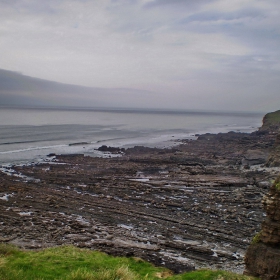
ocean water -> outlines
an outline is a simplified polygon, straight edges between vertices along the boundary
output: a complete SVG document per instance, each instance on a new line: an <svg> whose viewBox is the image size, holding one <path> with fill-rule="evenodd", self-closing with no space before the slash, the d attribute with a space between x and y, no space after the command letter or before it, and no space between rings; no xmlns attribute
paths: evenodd
<svg viewBox="0 0 280 280"><path fill-rule="evenodd" d="M254 131L261 125L263 113L235 113L207 112L143 110L139 110L61 109L43 109L27 108L23 109L11 108L0 108L0 165L15 164L26 164L32 162L39 162L51 153L61 154L82 153L93 156L102 155L96 149L102 145L122 147L126 148L141 145L152 147L170 147L179 143L177 139L196 139L195 135L208 132L213 133L233 131L248 132Z"/></svg>

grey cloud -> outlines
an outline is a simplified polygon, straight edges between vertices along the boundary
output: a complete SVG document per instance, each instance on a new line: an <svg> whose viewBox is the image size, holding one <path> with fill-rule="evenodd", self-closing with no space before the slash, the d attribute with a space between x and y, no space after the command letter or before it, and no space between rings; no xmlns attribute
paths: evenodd
<svg viewBox="0 0 280 280"><path fill-rule="evenodd" d="M16 0L13 0L9 1L0 1L0 5L3 4L7 7L9 7L16 11L20 13L22 13L26 12L30 14L49 14L56 13L57 9L57 5L59 5L64 0L56 0L58 1L50 0L46 1L38 0L39 1L34 0L26 1Z"/></svg>
<svg viewBox="0 0 280 280"><path fill-rule="evenodd" d="M144 5L145 8L152 8L168 6L170 9L170 6L177 6L179 5L188 8L196 8L201 5L204 4L208 4L211 2L216 1L214 0L154 0L150 2L149 2Z"/></svg>
<svg viewBox="0 0 280 280"><path fill-rule="evenodd" d="M203 12L192 14L189 16L179 21L180 24L186 24L194 22L205 22L209 23L222 20L225 21L229 21L247 19L247 18L251 19L260 18L258 19L264 18L266 17L265 13L262 10L258 9L243 9L237 11L229 12L211 11Z"/></svg>
<svg viewBox="0 0 280 280"><path fill-rule="evenodd" d="M177 29L179 28L187 32L206 33L218 33L237 38L244 44L253 48L257 49L259 48L269 50L278 48L280 39L280 32L272 26L277 23L272 24L269 21L270 15L268 11L259 9L253 7L251 8L241 9L230 12L224 12L211 10L206 12L202 12L194 13L184 18L182 18L173 23L172 29Z"/></svg>
<svg viewBox="0 0 280 280"><path fill-rule="evenodd" d="M269 98L279 101L279 94L280 54L279 50L280 34L279 1L268 0L264 1L245 0L246 6L236 6L235 1L183 0L107 0L101 1L79 0L0 0L0 62L1 68L19 71L30 77L17 74L16 80L4 80L0 72L0 103L11 101L22 103L47 104L46 98L70 104L85 104L119 106L132 106L136 103L140 106L185 108L233 109L238 108L241 99L244 110L257 107L251 105ZM30 76L60 82L55 85L46 81L34 81ZM63 84L83 85L83 89ZM13 72L6 75L15 77ZM279 105L274 101L274 108ZM81 89L83 94L76 93ZM126 90L118 88L131 88Z"/></svg>

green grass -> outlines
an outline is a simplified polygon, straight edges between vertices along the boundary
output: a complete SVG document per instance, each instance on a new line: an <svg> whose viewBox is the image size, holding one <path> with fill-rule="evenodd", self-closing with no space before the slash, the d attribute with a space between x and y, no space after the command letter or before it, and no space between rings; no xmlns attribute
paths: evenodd
<svg viewBox="0 0 280 280"><path fill-rule="evenodd" d="M270 125L279 124L280 122L280 110L278 110L278 111L266 114L264 118L265 119L265 123L266 125Z"/></svg>
<svg viewBox="0 0 280 280"><path fill-rule="evenodd" d="M256 244L260 242L261 232L257 233L253 238L251 244Z"/></svg>
<svg viewBox="0 0 280 280"><path fill-rule="evenodd" d="M219 271L200 270L194 272L177 275L173 275L168 269L156 267L138 258L113 257L100 252L77 248L73 246L64 246L46 249L38 251L28 251L20 250L13 246L5 244L0 244L0 280L49 280L53 279L58 280L138 280L143 279L150 280L157 279L178 280L204 279L223 280L246 280L255 278L248 277L227 272Z"/></svg>
<svg viewBox="0 0 280 280"><path fill-rule="evenodd" d="M280 192L280 176L278 177L277 177L275 181L273 183L272 188L275 188L275 190Z"/></svg>

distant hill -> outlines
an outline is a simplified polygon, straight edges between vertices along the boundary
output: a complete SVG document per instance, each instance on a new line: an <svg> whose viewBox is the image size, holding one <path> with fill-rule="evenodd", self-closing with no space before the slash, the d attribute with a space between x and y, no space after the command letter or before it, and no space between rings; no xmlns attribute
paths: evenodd
<svg viewBox="0 0 280 280"><path fill-rule="evenodd" d="M27 76L17 72L0 69L0 106L7 106L71 106L102 107L110 106L117 107L134 106L139 107L144 105L150 92L133 89L108 88L87 87L60 83L41 79Z"/></svg>

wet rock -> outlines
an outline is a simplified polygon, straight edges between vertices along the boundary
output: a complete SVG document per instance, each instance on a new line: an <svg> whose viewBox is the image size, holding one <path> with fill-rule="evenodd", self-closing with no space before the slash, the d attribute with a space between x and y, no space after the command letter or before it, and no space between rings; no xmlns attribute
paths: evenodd
<svg viewBox="0 0 280 280"><path fill-rule="evenodd" d="M245 274L254 276L269 280L272 279L280 279L280 176L275 182L270 191L264 199L263 201L264 207L266 211L267 216L265 220L262 224L261 230L259 234L255 236L252 243L247 250L245 259L246 267Z"/></svg>
<svg viewBox="0 0 280 280"><path fill-rule="evenodd" d="M201 136L198 141L187 141L173 149L163 149L140 147L131 148L124 151L117 148L108 147L111 151L122 152L122 156L113 158L94 158L82 155L56 155L55 163L49 162L28 166L14 166L15 175L21 173L33 179L26 182L18 177L0 173L0 196L9 200L0 200L0 237L7 242L12 242L26 248L34 245L43 247L64 244L72 244L117 255L131 255L145 259L159 265L163 265L178 272L203 267L226 269L240 272L243 268L242 256L249 244L252 237L260 228L260 223L263 218L261 199L267 190L261 182L270 182L274 177L269 168L264 168L261 172L258 166L252 165L247 170L240 165L247 151L254 151L254 155L269 152L274 142L271 134L258 134L226 133L222 134Z"/></svg>
<svg viewBox="0 0 280 280"><path fill-rule="evenodd" d="M126 151L122 148L115 147L111 147L109 146L103 145L96 150L104 152L116 153L120 153Z"/></svg>

